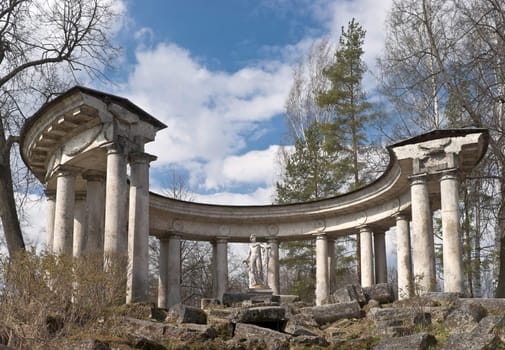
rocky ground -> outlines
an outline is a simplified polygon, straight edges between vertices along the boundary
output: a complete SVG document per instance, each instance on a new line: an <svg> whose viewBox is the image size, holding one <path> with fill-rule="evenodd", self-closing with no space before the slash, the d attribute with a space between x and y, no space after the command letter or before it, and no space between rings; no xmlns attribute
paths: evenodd
<svg viewBox="0 0 505 350"><path fill-rule="evenodd" d="M349 286L338 291L332 296L330 303L322 306L308 306L298 301L292 296L286 296L235 301L232 295L228 302L229 307L206 301L203 309L180 305L168 310L158 309L145 304L126 306L110 316L99 320L89 329L61 340L57 348L86 350L133 349L155 350L176 349L354 349L505 349L505 299L472 299L458 298L456 294L433 293L403 301L393 301L391 288L387 285L378 285L373 288L364 289L356 286Z"/></svg>

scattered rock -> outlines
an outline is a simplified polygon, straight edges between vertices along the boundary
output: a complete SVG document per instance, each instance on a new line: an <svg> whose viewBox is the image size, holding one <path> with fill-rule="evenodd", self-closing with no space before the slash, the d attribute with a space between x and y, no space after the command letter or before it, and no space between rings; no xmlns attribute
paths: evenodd
<svg viewBox="0 0 505 350"><path fill-rule="evenodd" d="M505 298L462 298L457 301L457 305L463 305L468 303L473 304L478 304L486 310L488 314L493 315L501 315L505 314Z"/></svg>
<svg viewBox="0 0 505 350"><path fill-rule="evenodd" d="M327 347L329 346L329 342L324 338L320 336L312 335L314 336L308 335L302 335L294 338L292 341L293 344L300 345L306 347L308 346L313 347L311 346Z"/></svg>
<svg viewBox="0 0 505 350"><path fill-rule="evenodd" d="M489 334L496 331L501 328L505 327L505 316L491 315L492 316L487 316L481 319L478 325L474 331L475 333L488 334Z"/></svg>
<svg viewBox="0 0 505 350"><path fill-rule="evenodd" d="M311 315L314 320L319 324L317 325L322 325L336 321L340 319L349 318L361 318L362 316L361 310L359 304L355 301L347 303L333 304L329 304L318 306L302 308L300 311L306 314Z"/></svg>
<svg viewBox="0 0 505 350"><path fill-rule="evenodd" d="M233 321L236 323L242 323L259 324L271 322L285 322L285 308L278 306L259 306L261 307L241 308L237 310L233 317Z"/></svg>
<svg viewBox="0 0 505 350"><path fill-rule="evenodd" d="M220 304L219 299L213 298L202 298L200 301L200 305L201 309L208 309L212 308L219 307Z"/></svg>
<svg viewBox="0 0 505 350"><path fill-rule="evenodd" d="M179 324L187 323L200 324L207 324L207 315L202 309L194 307L181 304L177 304L170 308L169 313L167 317L167 321L174 320Z"/></svg>
<svg viewBox="0 0 505 350"><path fill-rule="evenodd" d="M279 301L281 305L284 304L289 304L293 303L298 302L301 300L299 296L295 295L279 295Z"/></svg>
<svg viewBox="0 0 505 350"><path fill-rule="evenodd" d="M499 343L499 339L496 335L492 334L485 334L474 332L469 333L461 333L450 335L445 345L444 349L451 350L492 350L496 349Z"/></svg>
<svg viewBox="0 0 505 350"><path fill-rule="evenodd" d="M431 314L416 308L372 308L366 316L373 321L378 329L381 329L387 327L404 326L427 325L431 324Z"/></svg>
<svg viewBox="0 0 505 350"><path fill-rule="evenodd" d="M362 287L358 285L348 285L344 287L337 290L331 295L330 300L334 303L347 303L353 301L357 301L361 306L365 305L367 301Z"/></svg>
<svg viewBox="0 0 505 350"><path fill-rule="evenodd" d="M480 304L476 303L465 303L458 307L450 311L445 320L445 324L450 332L459 333L466 333L470 332L477 327L478 323L482 318L486 316L487 312Z"/></svg>
<svg viewBox="0 0 505 350"><path fill-rule="evenodd" d="M235 327L235 333L234 338L244 341L254 339L259 339L263 340L266 344L268 349L277 350L289 350L289 342L291 338L289 335L269 329L250 324L241 323L237 323Z"/></svg>
<svg viewBox="0 0 505 350"><path fill-rule="evenodd" d="M367 300L371 300L371 299L375 300L381 304L392 303L395 299L393 288L391 284L387 283L376 284L369 287L363 288L363 292Z"/></svg>
<svg viewBox="0 0 505 350"><path fill-rule="evenodd" d="M296 336L294 337L301 336L317 336L317 335L306 327L297 324L293 322L288 322L284 328L284 332L291 335Z"/></svg>
<svg viewBox="0 0 505 350"><path fill-rule="evenodd" d="M378 350L403 350L407 349L412 350L427 350L434 347L437 342L434 336L427 333L420 333L416 334L394 338L386 338L382 339L375 349Z"/></svg>

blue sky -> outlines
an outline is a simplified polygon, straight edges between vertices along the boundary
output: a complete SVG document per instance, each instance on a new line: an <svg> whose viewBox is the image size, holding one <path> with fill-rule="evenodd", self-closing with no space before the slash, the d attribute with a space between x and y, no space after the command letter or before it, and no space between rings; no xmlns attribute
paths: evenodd
<svg viewBox="0 0 505 350"><path fill-rule="evenodd" d="M274 186L279 170L276 160L279 145L285 141L286 128L283 117L284 105L291 83L293 65L301 59L308 48L315 41L324 37L337 41L342 27L354 16L367 30L365 46L365 59L372 70L375 59L382 49L385 16L390 6L390 0L331 1L327 0L220 0L214 1L130 0L125 3L124 23L117 35L117 40L124 49L122 61L113 79L116 84L111 92L124 96L167 124L169 128L159 133L156 141L147 146L147 151L159 157L151 166L151 189L161 192L170 184L170 172L174 169L185 176L195 199L202 202L240 204L267 204L273 202ZM374 86L370 76L368 86Z"/></svg>

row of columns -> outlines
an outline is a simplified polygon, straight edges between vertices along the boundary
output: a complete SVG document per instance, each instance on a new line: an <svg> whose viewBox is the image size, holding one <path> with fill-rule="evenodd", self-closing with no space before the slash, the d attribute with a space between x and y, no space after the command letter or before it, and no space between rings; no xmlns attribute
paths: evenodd
<svg viewBox="0 0 505 350"><path fill-rule="evenodd" d="M141 152L130 152L128 156L120 144L112 144L107 147L107 169L105 174L95 171L80 172L79 168L63 165L58 168L56 174L56 192L46 192L49 212L46 233L46 244L48 249L57 254L77 257L83 255L103 255L105 270L114 259L120 259L116 261L120 264L123 258L128 257L127 285L126 302L147 301L148 289L148 261L149 211L149 163L157 157ZM86 193L76 193L75 189L76 177L80 174L86 182ZM130 165L130 185L127 184L127 165L128 161Z"/></svg>
<svg viewBox="0 0 505 350"><path fill-rule="evenodd" d="M166 237L160 238L159 272L158 295L158 307L167 308L181 302L181 256L180 252L181 246L181 236L177 234L171 234ZM217 237L212 243L212 251L213 255L212 259L213 293L214 297L221 300L227 289L228 281L228 241L226 237ZM268 286L271 288L274 295L278 295L280 291L279 264L279 245L277 239L269 239L268 243L270 246L270 255L268 260L267 273Z"/></svg>

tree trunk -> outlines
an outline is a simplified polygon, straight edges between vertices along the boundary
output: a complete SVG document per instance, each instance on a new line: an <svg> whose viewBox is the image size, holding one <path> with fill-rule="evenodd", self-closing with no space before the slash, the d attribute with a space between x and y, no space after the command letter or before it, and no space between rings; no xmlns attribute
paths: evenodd
<svg viewBox="0 0 505 350"><path fill-rule="evenodd" d="M15 202L11 168L10 163L10 151L11 147L5 136L3 125L0 125L0 217L2 221L3 229L9 254L12 257L17 252L25 249L25 246L21 230Z"/></svg>

